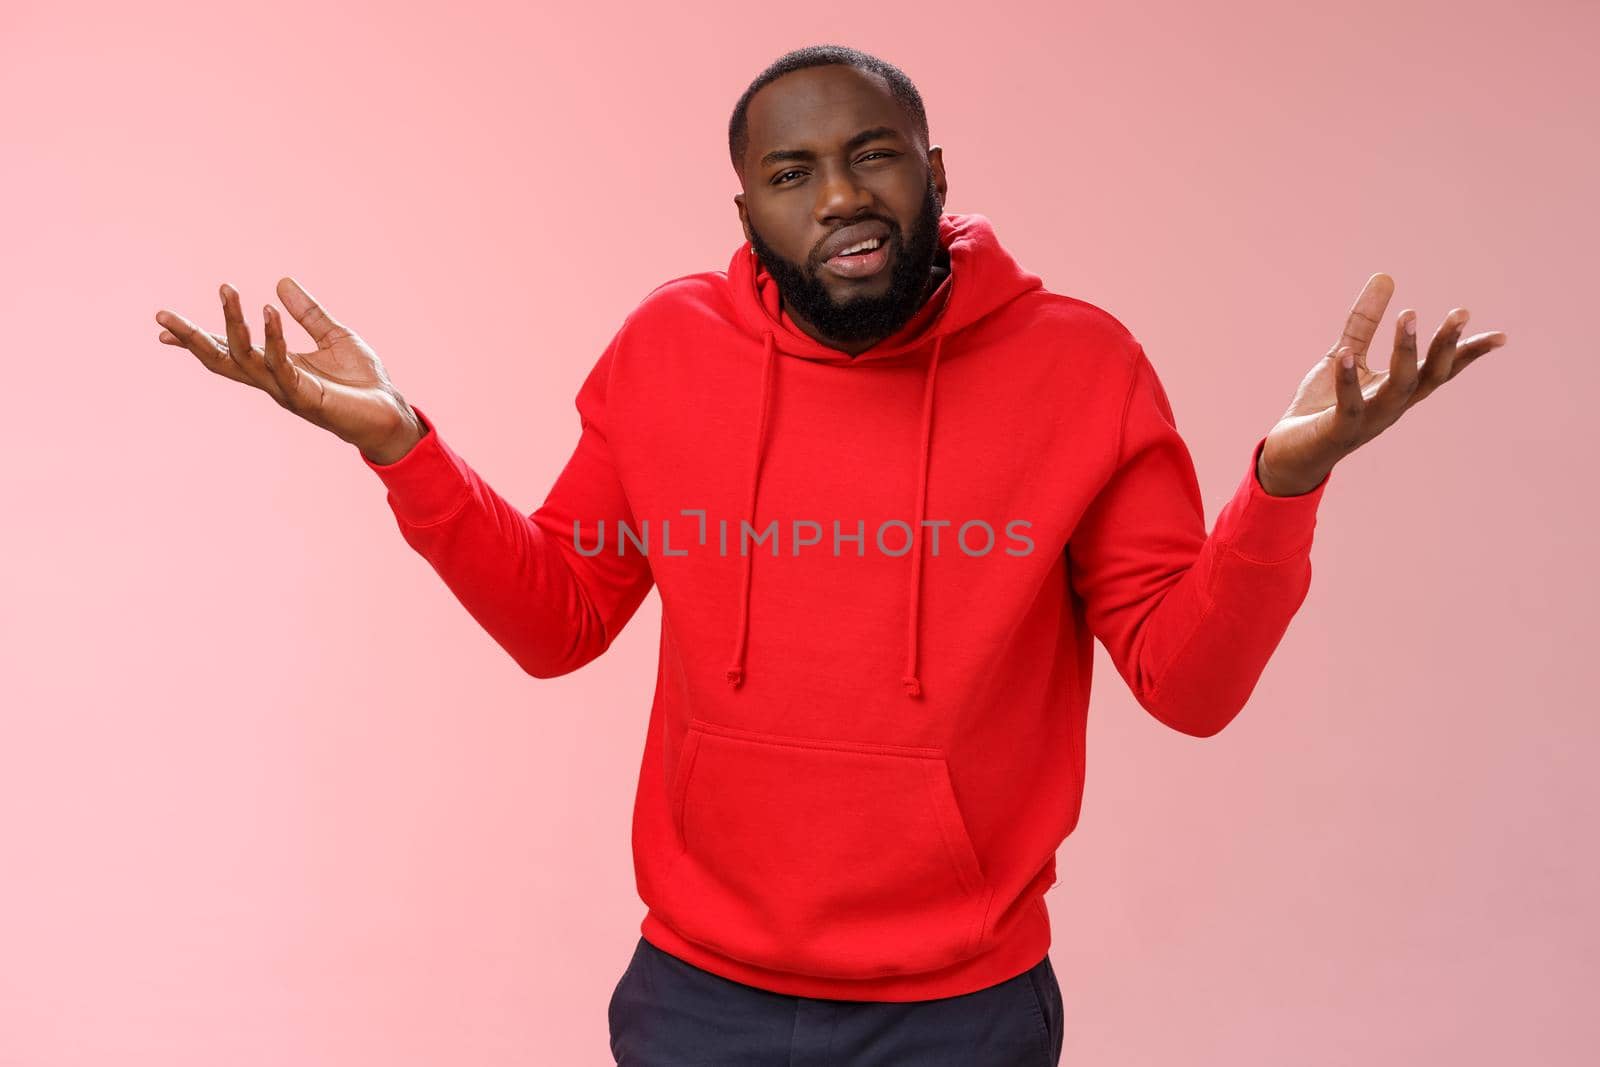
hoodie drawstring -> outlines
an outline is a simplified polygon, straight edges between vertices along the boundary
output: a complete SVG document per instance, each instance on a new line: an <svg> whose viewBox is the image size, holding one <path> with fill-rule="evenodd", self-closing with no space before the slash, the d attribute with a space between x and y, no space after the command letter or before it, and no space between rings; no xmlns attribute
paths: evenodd
<svg viewBox="0 0 1600 1067"><path fill-rule="evenodd" d="M942 333L935 338L933 352L927 368L923 403L919 473L915 521L913 527L913 560L908 612L908 650L905 676L901 679L908 696L916 697L921 695L921 684L918 672L918 659L922 555L922 539L923 519L925 515L935 379L943 338Z"/></svg>
<svg viewBox="0 0 1600 1067"><path fill-rule="evenodd" d="M934 338L933 352L926 369L922 411L916 513L912 529L912 568L908 598L908 654L902 683L908 696L919 697L922 693L921 681L917 671L921 606L922 533L926 504L935 380L944 334ZM762 381L747 508L747 525L753 530L761 464L764 452L770 392L776 357L774 332L768 329L765 333ZM749 616L753 553L743 553L741 527L742 583L736 643L733 661L724 674L731 686L737 689L744 681Z"/></svg>
<svg viewBox="0 0 1600 1067"><path fill-rule="evenodd" d="M754 442L747 512L747 524L754 531L755 509L761 464L765 442L768 403L775 360L775 336L769 329L765 334L763 369L756 433ZM736 647L732 663L725 673L731 686L737 688L743 680L748 628L753 553L743 553L743 527L737 533L743 558L742 585Z"/></svg>

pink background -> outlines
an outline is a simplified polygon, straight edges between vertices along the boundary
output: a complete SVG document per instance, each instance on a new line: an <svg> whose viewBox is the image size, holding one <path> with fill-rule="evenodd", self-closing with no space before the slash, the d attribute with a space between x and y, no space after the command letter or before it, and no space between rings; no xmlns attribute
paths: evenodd
<svg viewBox="0 0 1600 1067"><path fill-rule="evenodd" d="M724 142L728 112L748 80L788 47L841 40L898 62L922 88L950 178L949 210L984 212L1025 267L1127 322L1162 373L1214 513L1372 271L1398 282L1380 337L1412 306L1428 336L1455 305L1511 339L1338 468L1322 507L1312 592L1240 719L1206 742L1170 732L1136 706L1100 650L1085 807L1049 898L1066 1009L1065 1065L1592 1062L1597 974L1593 658L1593 431L1579 433L1595 402L1597 92L1589 70L1600 20L1593 3L1025 4L582 5L537 14L518 5L10 3L0 15L5 351L4 710L0 781L0 1064L33 1066L608 1064L606 1003L639 934L628 825L654 670L660 601L653 594L607 656L576 674L542 683L520 673L398 535L379 484L352 449L155 339L161 306L220 330L219 283L236 285L256 331L276 278L291 273L376 347L397 384L506 497L534 509L578 438L574 391L623 316L660 280L725 264L740 239Z"/></svg>

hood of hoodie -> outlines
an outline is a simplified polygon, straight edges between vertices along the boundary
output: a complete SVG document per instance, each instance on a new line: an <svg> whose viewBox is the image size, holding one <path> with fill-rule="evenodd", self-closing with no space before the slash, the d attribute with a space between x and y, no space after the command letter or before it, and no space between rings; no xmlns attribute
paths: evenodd
<svg viewBox="0 0 1600 1067"><path fill-rule="evenodd" d="M775 362L780 355L850 368L886 360L924 360L925 372L917 459L919 463L906 613L908 653L900 681L908 697L922 696L919 658L924 519L926 511L929 454L936 402L936 376L944 341L1027 293L1042 288L1042 277L1024 269L1000 244L988 219L980 214L941 214L938 242L949 262L949 273L928 301L900 330L855 355L827 346L801 331L782 314L779 288L746 240L734 254L727 272L732 299L746 328L763 343L763 368L754 441L750 442L749 481L744 517L753 529ZM751 669L746 660L754 553L744 553L739 610L726 680L737 690Z"/></svg>

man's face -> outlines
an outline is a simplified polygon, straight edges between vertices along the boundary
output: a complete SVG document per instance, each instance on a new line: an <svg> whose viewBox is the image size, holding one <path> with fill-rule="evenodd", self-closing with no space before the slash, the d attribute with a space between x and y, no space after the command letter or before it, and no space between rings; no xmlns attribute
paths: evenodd
<svg viewBox="0 0 1600 1067"><path fill-rule="evenodd" d="M833 65L790 72L762 88L748 103L749 143L742 180L744 193L735 197L747 239L778 286L785 309L807 333L836 347L857 352L904 326L929 295L931 268L938 250L938 223L946 191L940 148L924 149L908 118L881 79L846 66ZM887 227L882 266L870 274L849 276L826 264L825 243L846 227L866 221Z"/></svg>

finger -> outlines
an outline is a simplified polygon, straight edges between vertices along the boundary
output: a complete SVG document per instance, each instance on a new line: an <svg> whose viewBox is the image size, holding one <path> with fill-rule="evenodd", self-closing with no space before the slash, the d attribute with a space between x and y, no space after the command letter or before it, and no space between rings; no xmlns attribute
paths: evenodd
<svg viewBox="0 0 1600 1067"><path fill-rule="evenodd" d="M227 343L225 336L204 331L199 331L205 336L210 338L220 351L226 349ZM166 330L157 338L165 343L180 345L184 343Z"/></svg>
<svg viewBox="0 0 1600 1067"><path fill-rule="evenodd" d="M323 347L349 332L344 326L327 313L317 301L294 279L286 276L277 283L277 293L287 309L319 346Z"/></svg>
<svg viewBox="0 0 1600 1067"><path fill-rule="evenodd" d="M263 361L278 387L281 403L292 410L296 407L298 392L297 378L300 372L294 367L287 354L281 319L276 310L269 304L264 307L265 327L265 344Z"/></svg>
<svg viewBox="0 0 1600 1067"><path fill-rule="evenodd" d="M1349 346L1354 354L1356 364L1363 369L1367 368L1366 357L1368 347L1376 331L1394 290L1394 280L1384 272L1377 272L1370 277L1351 308L1340 339L1332 346L1335 352L1342 346Z"/></svg>
<svg viewBox="0 0 1600 1067"><path fill-rule="evenodd" d="M1508 339L1506 331L1486 331L1458 341L1458 361L1461 353L1471 348L1481 354L1506 343Z"/></svg>
<svg viewBox="0 0 1600 1067"><path fill-rule="evenodd" d="M1504 345L1508 339L1502 330L1475 335L1459 343L1447 380L1453 379L1467 366L1482 356Z"/></svg>
<svg viewBox="0 0 1600 1067"><path fill-rule="evenodd" d="M1346 344L1336 353L1334 366L1336 401L1334 406L1331 431L1335 443L1347 452L1359 443L1366 418L1367 402L1362 393L1352 347ZM1346 356L1350 357L1350 366L1345 365Z"/></svg>
<svg viewBox="0 0 1600 1067"><path fill-rule="evenodd" d="M225 321L226 346L232 358L249 374L247 361L251 345L248 327L245 323L239 307L237 291L225 283L219 289Z"/></svg>
<svg viewBox="0 0 1600 1067"><path fill-rule="evenodd" d="M1427 355L1420 370L1418 384L1412 403L1419 402L1450 377L1451 369L1456 353L1458 339L1470 313L1467 309L1457 307L1449 312L1432 338Z"/></svg>
<svg viewBox="0 0 1600 1067"><path fill-rule="evenodd" d="M220 375L245 384L253 384L232 359L225 348L214 335L199 329L182 316L164 309L156 314L156 321L175 337L175 343L187 349L208 369Z"/></svg>
<svg viewBox="0 0 1600 1067"><path fill-rule="evenodd" d="M224 283L220 288L224 309L228 353L252 383L282 403L283 399L280 388L263 361L264 351L250 344L249 328L244 319L237 291Z"/></svg>
<svg viewBox="0 0 1600 1067"><path fill-rule="evenodd" d="M1415 310L1405 308L1396 319L1394 348L1385 373L1386 377L1376 395L1369 402L1385 414L1396 417L1408 406L1417 386L1418 370Z"/></svg>

